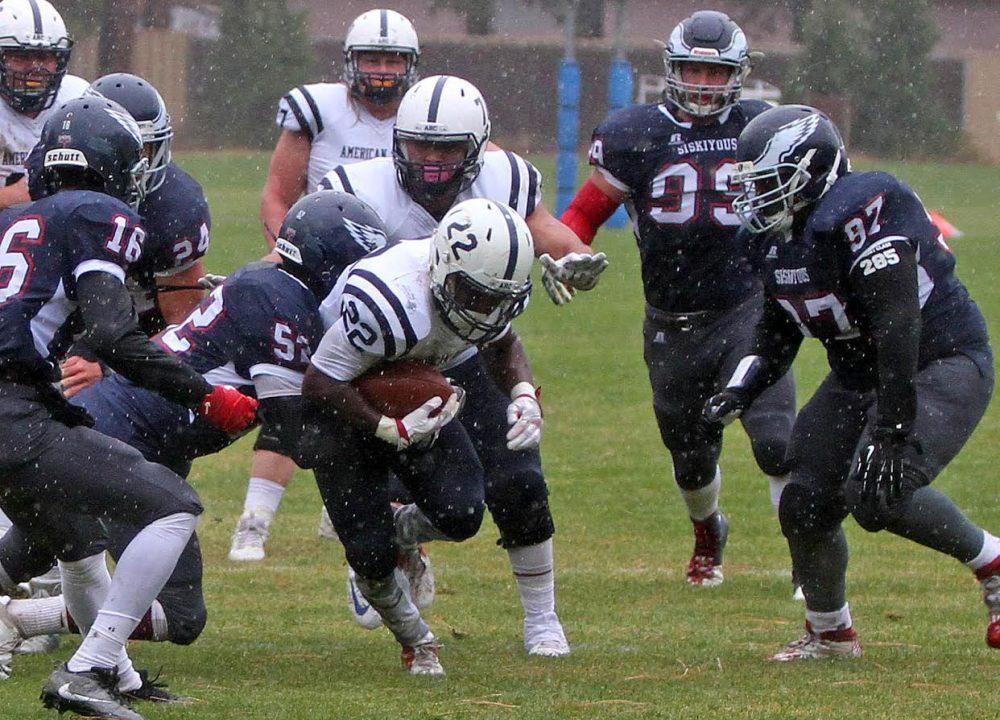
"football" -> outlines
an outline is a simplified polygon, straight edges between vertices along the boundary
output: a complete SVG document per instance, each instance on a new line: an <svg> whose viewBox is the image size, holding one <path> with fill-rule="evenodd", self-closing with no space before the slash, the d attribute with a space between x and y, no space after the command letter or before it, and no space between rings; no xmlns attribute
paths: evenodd
<svg viewBox="0 0 1000 720"><path fill-rule="evenodd" d="M423 362L403 360L374 368L356 379L353 384L367 401L376 409L388 417L400 418L418 408L433 397L437 396L446 401L454 392L451 386L442 374L434 367Z"/></svg>

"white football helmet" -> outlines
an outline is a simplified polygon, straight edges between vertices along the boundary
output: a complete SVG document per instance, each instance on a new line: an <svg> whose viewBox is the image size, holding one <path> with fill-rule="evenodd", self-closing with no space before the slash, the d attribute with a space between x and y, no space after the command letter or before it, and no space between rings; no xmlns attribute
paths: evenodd
<svg viewBox="0 0 1000 720"><path fill-rule="evenodd" d="M458 336L475 343L488 342L501 334L510 322L526 309L531 289L530 273L534 257L533 239L525 221L508 206L485 199L477 198L459 203L449 210L439 224L433 236L430 263L431 289L440 313L447 326Z"/></svg>
<svg viewBox="0 0 1000 720"><path fill-rule="evenodd" d="M483 165L490 134L489 114L485 101L478 89L468 81L454 76L440 75L426 78L417 83L406 93L399 107L393 132L393 157L400 184L418 202L432 201L442 197L453 196L470 186L478 175ZM411 157L408 141L428 142L438 144L464 143L465 153L462 161L447 163L422 161Z"/></svg>
<svg viewBox="0 0 1000 720"><path fill-rule="evenodd" d="M34 113L51 107L67 69L73 42L68 36L64 20L48 0L3 0L0 4L0 94L14 110L20 113ZM51 54L56 60L55 70L34 70L27 72L17 71L10 68L8 62L9 55L28 53Z"/></svg>
<svg viewBox="0 0 1000 720"><path fill-rule="evenodd" d="M354 20L348 29L344 44L344 81L354 94L380 104L388 103L400 98L417 79L416 68L420 54L418 38L412 23L404 16L396 11L384 9L375 9L363 13ZM357 67L357 55L364 52L399 53L406 61L406 71L401 75L390 73L362 72Z"/></svg>

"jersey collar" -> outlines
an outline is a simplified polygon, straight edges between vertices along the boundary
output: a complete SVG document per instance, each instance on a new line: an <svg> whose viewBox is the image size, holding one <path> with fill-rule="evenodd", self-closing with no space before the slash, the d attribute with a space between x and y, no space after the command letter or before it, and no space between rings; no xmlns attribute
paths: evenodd
<svg viewBox="0 0 1000 720"><path fill-rule="evenodd" d="M657 109L673 123L678 126L687 129L692 129L692 122L684 122L675 117L665 103L661 103ZM718 124L721 125L727 121L734 106L730 106L716 117Z"/></svg>

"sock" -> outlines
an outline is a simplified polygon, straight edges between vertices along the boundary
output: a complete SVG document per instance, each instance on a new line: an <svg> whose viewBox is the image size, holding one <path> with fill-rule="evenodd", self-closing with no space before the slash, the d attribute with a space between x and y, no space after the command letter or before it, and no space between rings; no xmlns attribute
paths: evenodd
<svg viewBox="0 0 1000 720"><path fill-rule="evenodd" d="M416 546L424 542L435 540L449 540L447 536L436 528L416 504L411 503L400 507L394 512L394 521L397 543L401 550L405 552L415 550Z"/></svg>
<svg viewBox="0 0 1000 720"><path fill-rule="evenodd" d="M58 561L63 581L63 596L67 612L72 616L77 627L85 634L91 626L106 598L111 584L111 579L104 554L100 553L82 560L70 562Z"/></svg>
<svg viewBox="0 0 1000 720"><path fill-rule="evenodd" d="M271 516L275 515L286 487L268 479L253 476L249 480L244 506L243 513L264 509L268 511Z"/></svg>
<svg viewBox="0 0 1000 720"><path fill-rule="evenodd" d="M976 571L990 564L995 560L1000 558L1000 539L984 530L983 533L983 545L981 550L978 555L971 560L964 564L972 570Z"/></svg>
<svg viewBox="0 0 1000 720"><path fill-rule="evenodd" d="M115 667L117 668L119 678L118 689L123 692L135 690L141 687L142 682L141 678L135 670L131 660L123 646L118 656Z"/></svg>
<svg viewBox="0 0 1000 720"><path fill-rule="evenodd" d="M63 596L46 598L21 600L11 600L7 605L8 616L13 620L21 636L26 638L40 635L59 634L67 634L69 629Z"/></svg>
<svg viewBox="0 0 1000 720"><path fill-rule="evenodd" d="M13 523L7 515L0 509L0 538L13 526Z"/></svg>
<svg viewBox="0 0 1000 720"><path fill-rule="evenodd" d="M511 566L516 582L522 605L526 617L555 613L553 543L551 538L541 543L525 547L517 547L508 549Z"/></svg>
<svg viewBox="0 0 1000 720"><path fill-rule="evenodd" d="M806 610L806 619L813 631L818 634L825 632L850 629L853 624L852 618L850 613L849 604L846 603L838 610L827 612L822 612Z"/></svg>
<svg viewBox="0 0 1000 720"><path fill-rule="evenodd" d="M422 643L430 631L406 592L402 589L407 583L398 567L392 574L380 579L372 580L356 575L356 583L362 594L380 614L386 627L390 630L398 642L405 647L412 647Z"/></svg>
<svg viewBox="0 0 1000 720"><path fill-rule="evenodd" d="M113 667L119 662L120 656L131 634L168 579L197 524L197 518L189 513L177 513L154 521L136 535L121 555L105 601L82 643L67 665L70 671L80 671L95 667ZM74 613L78 622L82 619Z"/></svg>
<svg viewBox="0 0 1000 720"><path fill-rule="evenodd" d="M689 516L696 521L703 521L718 511L718 500L721 483L721 470L717 467L713 480L707 485L700 488L689 490L681 488L680 492L687 506Z"/></svg>
<svg viewBox="0 0 1000 720"><path fill-rule="evenodd" d="M769 476L769 490L771 503L775 510L778 510L779 505L782 494L789 481L787 476Z"/></svg>
<svg viewBox="0 0 1000 720"><path fill-rule="evenodd" d="M7 573L2 564L0 564L0 593L10 596L11 595L16 594L17 588L17 583L14 582Z"/></svg>

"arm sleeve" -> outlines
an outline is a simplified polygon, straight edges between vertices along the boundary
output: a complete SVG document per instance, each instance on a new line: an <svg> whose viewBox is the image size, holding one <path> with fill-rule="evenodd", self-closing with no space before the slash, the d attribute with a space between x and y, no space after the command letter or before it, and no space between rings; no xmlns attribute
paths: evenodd
<svg viewBox="0 0 1000 720"><path fill-rule="evenodd" d="M27 174L29 194L32 200L37 200L46 196L47 192L43 175L43 149L41 145L36 145L29 154L25 162L25 170Z"/></svg>
<svg viewBox="0 0 1000 720"><path fill-rule="evenodd" d="M853 300L857 301L860 314L868 328L875 346L877 361L877 426L909 431L916 414L916 391L914 382L918 366L921 325L917 277L917 263L914 249L909 243L893 242L889 248L899 258L897 262L866 274L857 264L849 276Z"/></svg>
<svg viewBox="0 0 1000 720"><path fill-rule="evenodd" d="M203 377L178 359L168 354L142 333L130 296L120 279L106 272L93 271L82 274L77 280L76 288L80 310L85 329L80 341L89 347L98 358L114 370L136 383L161 395L171 401L189 407L195 407L212 388Z"/></svg>
<svg viewBox="0 0 1000 720"><path fill-rule="evenodd" d="M729 383L730 387L743 387L753 399L787 373L801 345L803 336L795 322L776 300L765 296L763 312L754 332L751 348L746 358L741 362Z"/></svg>

